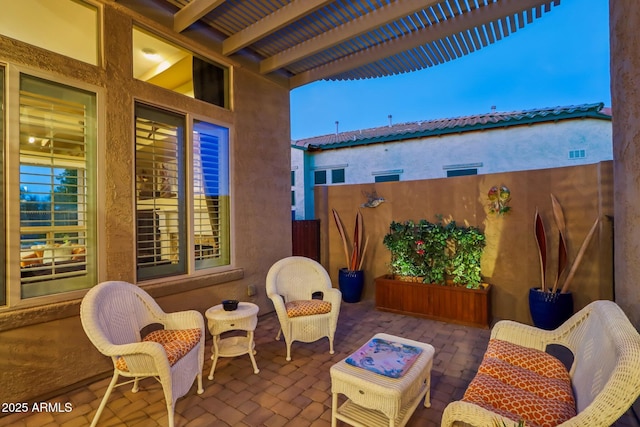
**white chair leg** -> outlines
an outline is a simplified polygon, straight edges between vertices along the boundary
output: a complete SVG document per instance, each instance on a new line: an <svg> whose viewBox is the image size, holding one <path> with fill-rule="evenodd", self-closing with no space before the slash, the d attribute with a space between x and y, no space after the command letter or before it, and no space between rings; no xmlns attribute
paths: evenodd
<svg viewBox="0 0 640 427"><path fill-rule="evenodd" d="M202 375L201 371L197 376L198 384L197 394L201 394L204 392L202 376Z"/></svg>
<svg viewBox="0 0 640 427"><path fill-rule="evenodd" d="M329 337L330 350L330 354L334 354L335 353L334 350L333 341L333 337Z"/></svg>
<svg viewBox="0 0 640 427"><path fill-rule="evenodd" d="M101 402L91 423L91 427L95 427L98 421L112 391L115 386L118 379L119 375L118 373L114 371L114 374L110 383Z"/></svg>
<svg viewBox="0 0 640 427"><path fill-rule="evenodd" d="M280 328L277 335L275 339L277 340L281 340L280 339L282 333L282 329Z"/></svg>
<svg viewBox="0 0 640 427"><path fill-rule="evenodd" d="M174 408L175 402L173 406L171 403L167 402L168 420L168 427L174 427Z"/></svg>
<svg viewBox="0 0 640 427"><path fill-rule="evenodd" d="M291 361L291 342L290 342L286 340L285 339L286 343L287 351L286 359L287 361Z"/></svg>
<svg viewBox="0 0 640 427"><path fill-rule="evenodd" d="M137 393L139 390L139 377L135 377L134 380L132 390L133 393Z"/></svg>

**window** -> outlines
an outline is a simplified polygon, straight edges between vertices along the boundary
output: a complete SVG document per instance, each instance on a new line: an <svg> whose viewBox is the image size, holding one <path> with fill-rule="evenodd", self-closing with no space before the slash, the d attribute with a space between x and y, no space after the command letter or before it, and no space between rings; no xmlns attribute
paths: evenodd
<svg viewBox="0 0 640 427"><path fill-rule="evenodd" d="M225 108L229 108L228 83L228 68L213 63L195 56L190 52L138 28L133 28L133 77L166 89Z"/></svg>
<svg viewBox="0 0 640 427"><path fill-rule="evenodd" d="M345 181L345 169L334 169L330 172L332 172L332 183L344 183Z"/></svg>
<svg viewBox="0 0 640 427"><path fill-rule="evenodd" d="M291 185L292 187L295 186L295 171L291 171Z"/></svg>
<svg viewBox="0 0 640 427"><path fill-rule="evenodd" d="M447 177L467 176L472 175L477 175L477 169L475 168L471 168L469 169L465 169L447 170Z"/></svg>
<svg viewBox="0 0 640 427"><path fill-rule="evenodd" d="M319 185L326 184L327 182L327 175L326 170L319 170L314 172L314 183L315 185Z"/></svg>
<svg viewBox="0 0 640 427"><path fill-rule="evenodd" d="M22 0L16 1L2 2L2 12L0 16L0 33L7 36L93 65L99 65L99 16L97 7L81 1L71 0L56 0L54 7L50 0Z"/></svg>
<svg viewBox="0 0 640 427"><path fill-rule="evenodd" d="M579 149L575 150L570 150L569 153L569 159L573 160L574 159L581 159L586 157L586 151L583 149Z"/></svg>
<svg viewBox="0 0 640 427"><path fill-rule="evenodd" d="M180 115L137 104L135 109L136 185L137 263L137 276L141 280L186 272L186 254L185 239L186 235L185 212L185 148L185 118Z"/></svg>
<svg viewBox="0 0 640 427"><path fill-rule="evenodd" d="M375 176L375 182L388 182L399 181L400 179L400 175L398 174L393 174L391 175L379 175Z"/></svg>
<svg viewBox="0 0 640 427"><path fill-rule="evenodd" d="M4 190L4 139L4 115L0 115L0 200L0 212L6 212ZM0 306L6 305L5 264L4 262L0 264ZM5 252L6 243L5 238L5 216L0 214L0 256L3 260L7 259ZM4 112L6 110L5 106L4 83L4 68L0 66L0 111Z"/></svg>
<svg viewBox="0 0 640 427"><path fill-rule="evenodd" d="M95 253L96 229L95 208L95 153L97 142L96 117L96 94L22 74L20 78L19 111L19 184L19 211L20 269L21 297L26 298L91 287L95 282L96 274Z"/></svg>
<svg viewBox="0 0 640 427"><path fill-rule="evenodd" d="M193 206L195 253L195 269L201 269L230 264L229 187L229 170L228 129L201 121L195 121L193 128L193 193Z"/></svg>
<svg viewBox="0 0 640 427"><path fill-rule="evenodd" d="M186 134L187 116L140 104L136 104L136 129L137 271L138 279L143 280L185 274L191 271L230 265L230 221L229 166L229 129L203 121L193 120L192 135ZM187 232L188 216L194 232ZM193 195L190 205L186 194L192 190ZM187 152L193 153L190 165ZM192 182L192 189L187 190L187 182Z"/></svg>

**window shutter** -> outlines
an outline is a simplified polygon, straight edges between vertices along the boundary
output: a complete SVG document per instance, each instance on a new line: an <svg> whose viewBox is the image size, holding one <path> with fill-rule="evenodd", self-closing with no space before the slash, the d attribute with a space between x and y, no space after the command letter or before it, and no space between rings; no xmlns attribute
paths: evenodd
<svg viewBox="0 0 640 427"><path fill-rule="evenodd" d="M90 256L88 243L87 170L88 134L87 123L94 123L87 113L87 106L83 103L66 100L64 87L49 87L46 93L60 93L61 97L45 95L32 90L45 86L37 79L24 76L20 95L20 236L21 258L21 283L25 285L31 283L85 275L87 271L86 257Z"/></svg>
<svg viewBox="0 0 640 427"><path fill-rule="evenodd" d="M185 272L184 192L183 141L184 118L169 113L138 106L136 110L136 182L137 216L137 257L138 277L142 279L181 273Z"/></svg>

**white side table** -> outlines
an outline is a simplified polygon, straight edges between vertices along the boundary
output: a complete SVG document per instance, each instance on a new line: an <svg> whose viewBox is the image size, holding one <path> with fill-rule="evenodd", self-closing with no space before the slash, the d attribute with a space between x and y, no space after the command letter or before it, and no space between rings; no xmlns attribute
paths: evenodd
<svg viewBox="0 0 640 427"><path fill-rule="evenodd" d="M246 354L249 354L255 373L260 373L254 357L255 352L254 331L257 324L257 320L258 306L252 303L244 302L239 302L237 310L231 311L224 311L222 304L217 305L210 308L204 314L208 320L208 328L213 337L212 354L211 358L213 361L208 379L212 380L218 358L223 357L234 357ZM242 330L247 331L246 337L236 336L222 339L220 334L234 330Z"/></svg>

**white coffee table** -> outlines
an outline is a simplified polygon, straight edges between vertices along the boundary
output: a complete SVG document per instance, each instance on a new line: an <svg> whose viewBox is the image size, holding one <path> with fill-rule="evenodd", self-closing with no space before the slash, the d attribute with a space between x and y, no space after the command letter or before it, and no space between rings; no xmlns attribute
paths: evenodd
<svg viewBox="0 0 640 427"><path fill-rule="evenodd" d="M208 321L208 328L213 337L212 354L211 358L213 361L208 379L212 380L217 361L221 357L234 357L246 354L249 354L255 373L260 373L254 357L255 352L254 331L257 324L257 314L259 309L257 305L247 302L239 302L237 309L232 311L224 311L222 304L217 305L210 308L204 313ZM240 336L221 338L221 334L233 330L247 331L246 337Z"/></svg>
<svg viewBox="0 0 640 427"><path fill-rule="evenodd" d="M431 345L383 333L379 333L372 337L422 348L422 352L407 372L401 378L392 378L379 374L348 364L345 359L337 363L330 368L332 399L332 427L336 427L338 419L354 426L365 427L400 427L405 426L423 397L425 407L430 407L430 378L435 350ZM344 394L348 399L338 408L338 394Z"/></svg>

